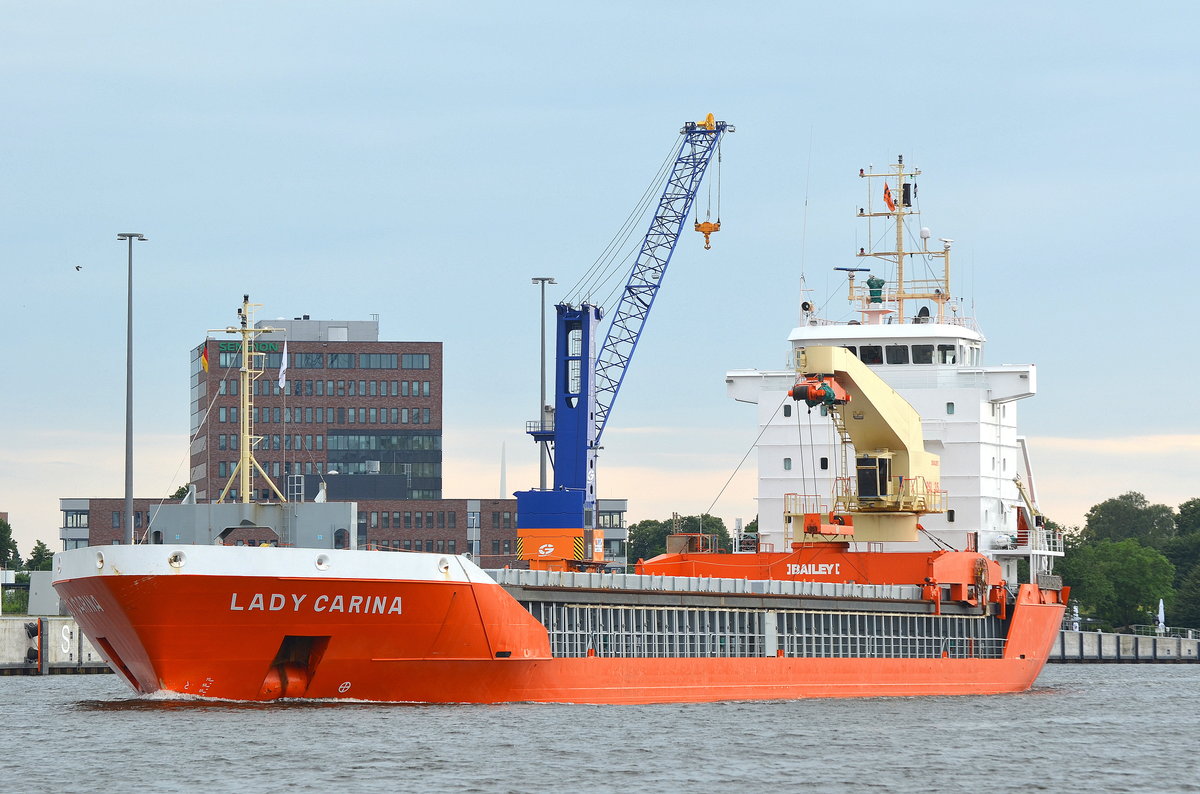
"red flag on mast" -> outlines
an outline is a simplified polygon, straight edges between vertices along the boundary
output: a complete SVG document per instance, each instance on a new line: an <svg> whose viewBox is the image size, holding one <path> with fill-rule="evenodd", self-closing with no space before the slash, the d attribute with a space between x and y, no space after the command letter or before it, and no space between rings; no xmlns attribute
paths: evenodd
<svg viewBox="0 0 1200 794"><path fill-rule="evenodd" d="M889 209L889 211L895 211L896 206L891 193L890 188L885 181L883 198Z"/></svg>

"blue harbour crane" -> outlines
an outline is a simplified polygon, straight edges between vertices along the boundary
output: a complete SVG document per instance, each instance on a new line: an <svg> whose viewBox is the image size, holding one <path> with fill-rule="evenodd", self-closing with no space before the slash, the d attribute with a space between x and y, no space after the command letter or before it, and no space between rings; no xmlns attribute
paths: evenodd
<svg viewBox="0 0 1200 794"><path fill-rule="evenodd" d="M681 131L682 139L653 217L615 309L608 330L596 353L602 309L585 301L577 305L563 303L556 305L555 395L552 416L528 423L527 431L537 443L549 442L553 449L553 488L518 492L518 557L537 569L564 570L603 566L603 535L596 525L596 458L604 432L672 256L707 169L717 152L723 135L736 129L710 114L702 122L686 122ZM720 229L719 214L717 222L695 220L694 230L704 234L707 249L710 235Z"/></svg>

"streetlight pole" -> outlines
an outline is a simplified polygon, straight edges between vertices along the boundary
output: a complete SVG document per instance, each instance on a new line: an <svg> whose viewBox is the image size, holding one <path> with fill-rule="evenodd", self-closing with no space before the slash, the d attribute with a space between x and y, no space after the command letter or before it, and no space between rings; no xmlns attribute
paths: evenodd
<svg viewBox="0 0 1200 794"><path fill-rule="evenodd" d="M126 413L125 495L124 543L133 544L135 540L134 533L133 506L133 260L132 253L134 240L147 241L146 237L139 233L120 233L116 236L119 241L124 240L128 242L127 332Z"/></svg>
<svg viewBox="0 0 1200 794"><path fill-rule="evenodd" d="M531 279L533 284L540 284L541 290L541 334L540 339L541 345L540 370L540 400L538 412L539 422L539 430L544 430L546 397L546 338L545 289L547 284L557 284L553 277L535 277ZM544 491L547 487L547 463L548 457L547 442L543 440L540 444L540 489Z"/></svg>

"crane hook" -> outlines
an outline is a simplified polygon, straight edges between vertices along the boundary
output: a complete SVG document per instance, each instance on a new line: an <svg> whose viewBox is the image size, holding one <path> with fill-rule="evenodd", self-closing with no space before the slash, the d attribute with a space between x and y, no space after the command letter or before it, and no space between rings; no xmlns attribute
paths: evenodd
<svg viewBox="0 0 1200 794"><path fill-rule="evenodd" d="M702 223L696 222L694 227L696 231L704 234L705 244L705 250L711 249L710 236L711 234L720 230L720 221L713 222L706 221Z"/></svg>

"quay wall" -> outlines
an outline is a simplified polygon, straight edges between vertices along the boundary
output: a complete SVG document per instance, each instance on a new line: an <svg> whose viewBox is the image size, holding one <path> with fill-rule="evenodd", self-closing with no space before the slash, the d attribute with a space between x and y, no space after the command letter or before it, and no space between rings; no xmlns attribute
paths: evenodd
<svg viewBox="0 0 1200 794"><path fill-rule="evenodd" d="M1059 663L1192 663L1200 662L1200 639L1193 638L1073 631L1063 630L1050 651L1049 661Z"/></svg>
<svg viewBox="0 0 1200 794"><path fill-rule="evenodd" d="M111 672L108 666L71 617L6 616L0 619L0 675L41 675L67 673L98 673Z"/></svg>

